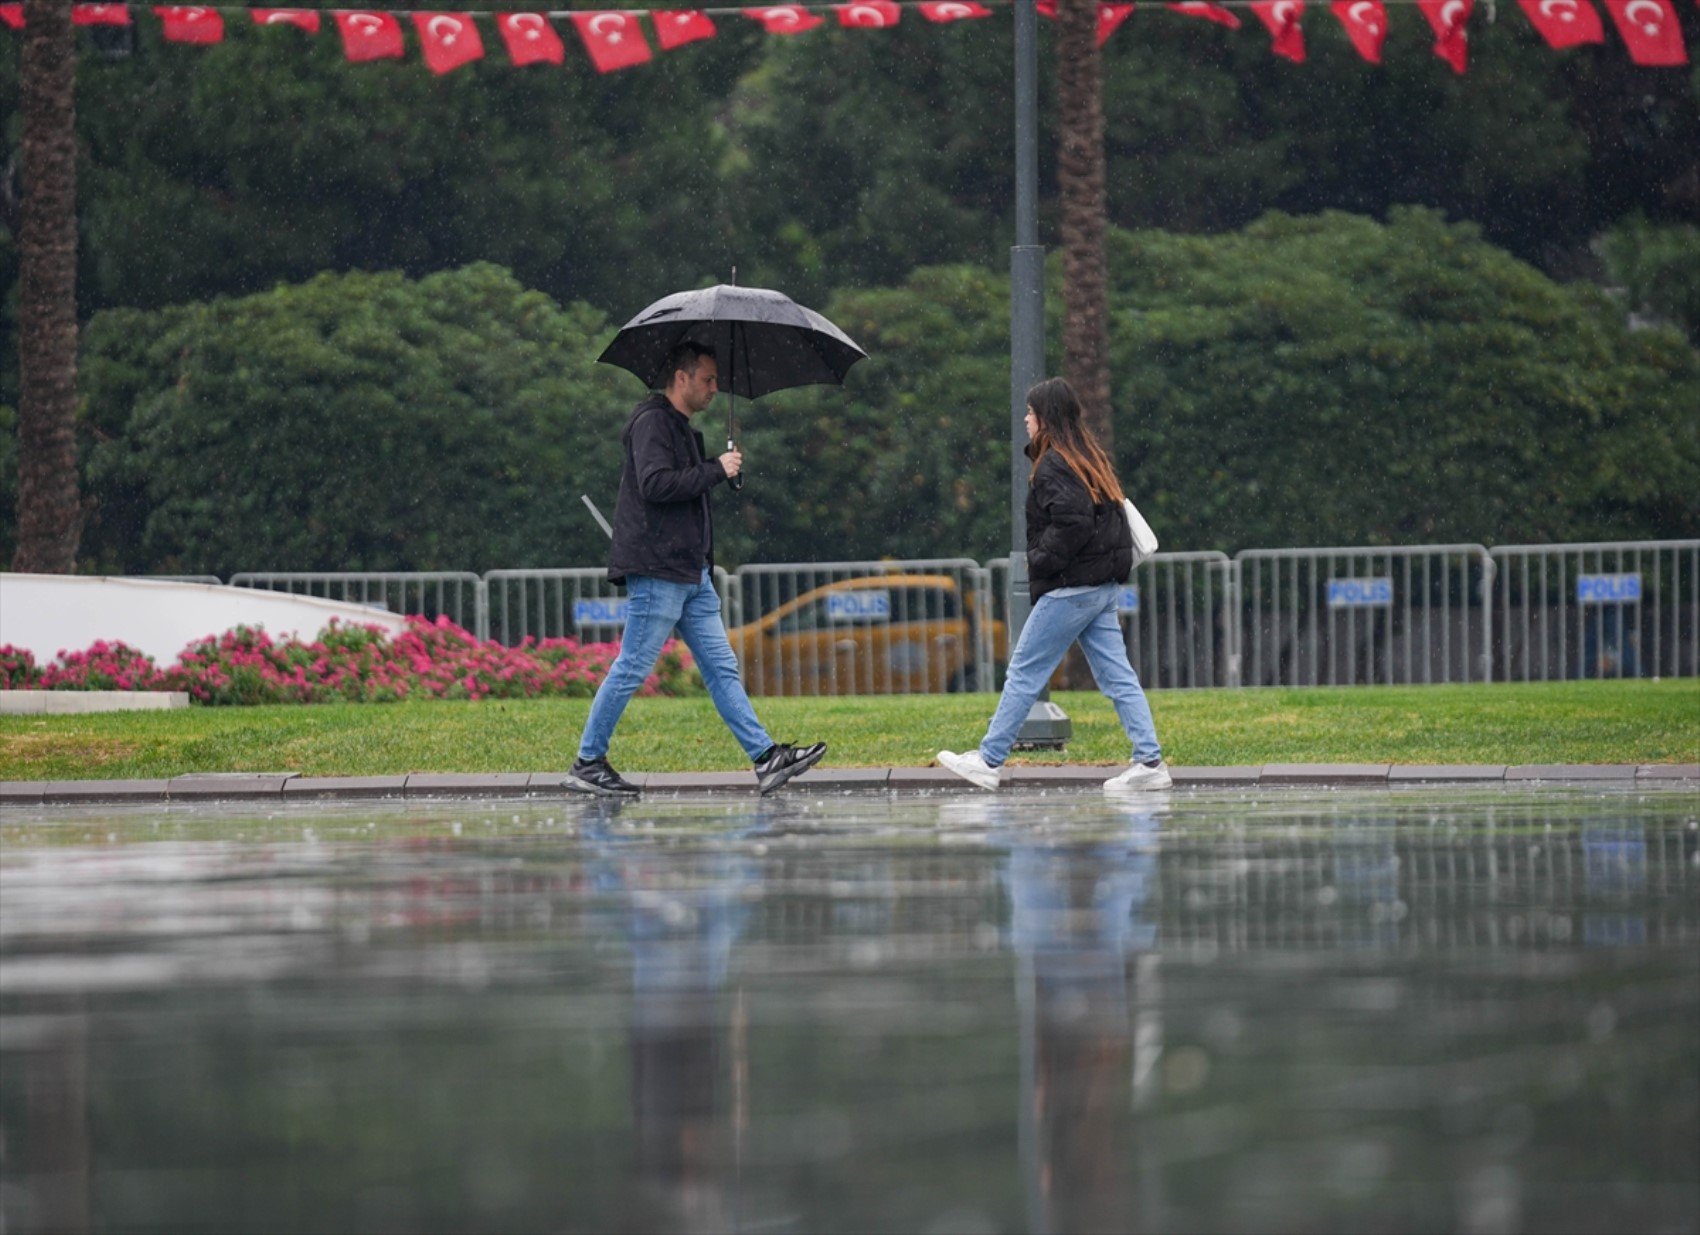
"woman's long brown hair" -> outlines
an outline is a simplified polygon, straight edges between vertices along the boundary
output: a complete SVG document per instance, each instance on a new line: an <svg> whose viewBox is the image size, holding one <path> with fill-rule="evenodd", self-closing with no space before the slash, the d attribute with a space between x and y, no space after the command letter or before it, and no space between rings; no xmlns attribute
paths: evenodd
<svg viewBox="0 0 1700 1235"><path fill-rule="evenodd" d="M1124 494L1107 454L1081 419L1081 406L1075 391L1064 378L1052 378L1039 383L1028 391L1027 402L1034 412L1038 423L1031 476L1048 450L1054 450L1085 485L1094 504L1123 501Z"/></svg>

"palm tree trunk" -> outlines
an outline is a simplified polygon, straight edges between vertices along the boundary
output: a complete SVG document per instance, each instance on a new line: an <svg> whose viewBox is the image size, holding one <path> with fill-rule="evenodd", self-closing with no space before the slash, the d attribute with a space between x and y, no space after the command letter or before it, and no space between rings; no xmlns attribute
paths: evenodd
<svg viewBox="0 0 1700 1235"><path fill-rule="evenodd" d="M1060 0L1058 7L1058 167L1064 271L1063 371L1081 398L1086 421L1107 451L1114 451L1109 388L1107 274L1105 250L1106 203L1105 148L1100 49L1097 42L1097 0Z"/></svg>
<svg viewBox="0 0 1700 1235"><path fill-rule="evenodd" d="M18 537L12 568L20 572L69 573L74 568L81 528L74 430L77 332L75 296L76 252L75 44L69 0L26 0L21 67L22 177L19 230L19 446Z"/></svg>

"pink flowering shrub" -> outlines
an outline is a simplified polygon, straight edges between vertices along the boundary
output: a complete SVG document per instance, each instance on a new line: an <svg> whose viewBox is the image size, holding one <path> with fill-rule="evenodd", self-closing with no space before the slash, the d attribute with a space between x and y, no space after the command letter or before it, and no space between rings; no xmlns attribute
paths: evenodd
<svg viewBox="0 0 1700 1235"><path fill-rule="evenodd" d="M60 653L52 664L38 671L27 651L0 647L0 674L18 688L180 690L199 703L215 705L337 701L384 702L412 698L486 699L592 695L618 652L617 644L582 644L572 639L526 640L516 648L480 640L443 617L435 622L413 616L404 632L393 638L380 627L333 625L314 641L274 640L263 631L242 627L194 642L169 669L158 670L148 658L121 644L98 643L86 652ZM640 694L680 695L702 690L701 680L686 650L670 641Z"/></svg>
<svg viewBox="0 0 1700 1235"><path fill-rule="evenodd" d="M158 684L161 675L151 657L121 642L96 641L88 650L71 652L61 650L53 662L42 669L39 682L40 689L56 690L148 690L167 689Z"/></svg>
<svg viewBox="0 0 1700 1235"><path fill-rule="evenodd" d="M0 646L0 689L22 690L39 688L41 672L30 651L8 644Z"/></svg>

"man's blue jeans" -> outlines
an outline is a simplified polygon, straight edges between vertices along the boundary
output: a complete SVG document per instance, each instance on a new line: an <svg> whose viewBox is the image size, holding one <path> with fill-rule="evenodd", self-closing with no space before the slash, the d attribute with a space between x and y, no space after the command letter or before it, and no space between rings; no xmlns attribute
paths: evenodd
<svg viewBox="0 0 1700 1235"><path fill-rule="evenodd" d="M579 758L592 759L606 756L616 726L630 700L653 669L665 643L675 629L690 650L717 711L752 761L774 743L758 720L738 674L738 666L727 639L719 600L706 567L698 584L684 584L636 574L627 578L629 606L621 649L594 698L580 743Z"/></svg>
<svg viewBox="0 0 1700 1235"><path fill-rule="evenodd" d="M1047 593L1034 604L1010 660L1002 696L979 749L987 766L998 767L1005 762L1023 721L1072 642L1079 641L1099 689L1112 702L1122 726L1132 744L1132 761L1145 762L1161 757L1150 706L1126 654L1124 639L1116 614L1119 587L1108 583L1086 593L1065 597Z"/></svg>

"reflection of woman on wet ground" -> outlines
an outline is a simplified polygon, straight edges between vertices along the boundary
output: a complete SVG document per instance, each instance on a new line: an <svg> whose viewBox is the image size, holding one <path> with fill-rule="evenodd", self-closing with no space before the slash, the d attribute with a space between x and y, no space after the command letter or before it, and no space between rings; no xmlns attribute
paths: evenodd
<svg viewBox="0 0 1700 1235"><path fill-rule="evenodd" d="M1123 493L1107 454L1082 422L1079 399L1067 381L1053 377L1028 391L1026 421L1032 465L1026 506L1027 552L1033 606L1010 660L1005 686L997 708L978 749L966 752L938 751L938 764L981 787L996 790L1005 761L1023 721L1070 645L1078 640L1099 689L1109 698L1132 745L1132 766L1104 784L1107 789L1165 789L1173 783L1161 754L1148 701L1128 660L1117 614L1118 595L1133 566L1132 536L1122 509Z"/></svg>

